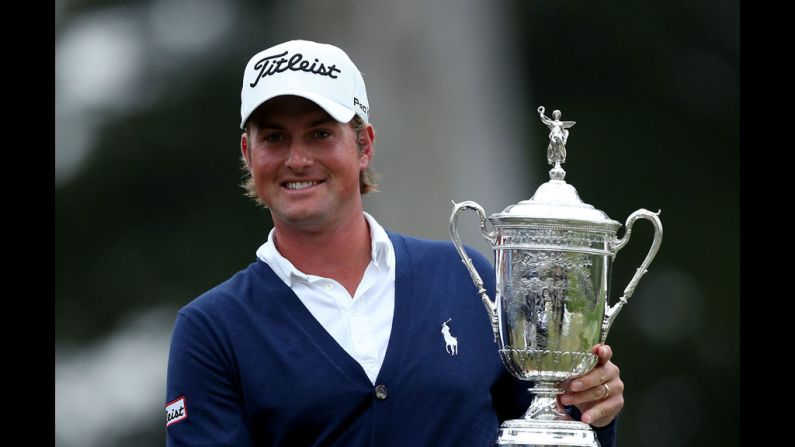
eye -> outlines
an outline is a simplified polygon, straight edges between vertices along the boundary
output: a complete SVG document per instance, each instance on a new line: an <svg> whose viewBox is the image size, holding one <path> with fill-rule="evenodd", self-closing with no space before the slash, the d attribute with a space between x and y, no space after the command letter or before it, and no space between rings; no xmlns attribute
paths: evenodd
<svg viewBox="0 0 795 447"><path fill-rule="evenodd" d="M314 131L313 129L311 136L314 138L323 139L327 138L331 136L331 132L328 131L324 129L315 129Z"/></svg>
<svg viewBox="0 0 795 447"><path fill-rule="evenodd" d="M284 136L282 133L276 132L266 132L263 138L263 141L270 143L274 143L279 142L284 140Z"/></svg>

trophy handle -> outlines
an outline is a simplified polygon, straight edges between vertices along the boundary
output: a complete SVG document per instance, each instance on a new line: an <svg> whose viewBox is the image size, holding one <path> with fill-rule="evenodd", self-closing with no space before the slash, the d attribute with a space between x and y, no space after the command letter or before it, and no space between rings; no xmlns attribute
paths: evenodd
<svg viewBox="0 0 795 447"><path fill-rule="evenodd" d="M457 227L457 219L460 212L466 209L471 209L476 211L480 218L480 228L482 236L493 246L496 244L496 231L489 232L486 228L486 217L483 208L475 202L471 201L465 201L457 204L453 202L454 207L450 220L450 233L454 244L476 287L488 314L494 334L494 342L498 341L499 328L496 304L489 298L483 285L483 281L475 268L471 260L466 253L460 239Z"/></svg>
<svg viewBox="0 0 795 447"><path fill-rule="evenodd" d="M603 322L601 342L604 344L607 334L617 315L633 293L641 277L647 272L647 268L656 255L661 243L663 232L661 223L658 217L661 211L653 213L645 209L640 209L631 214L628 218L625 225L626 230L623 238L614 240L611 244L611 250L614 255L627 244L631 235L632 226L637 219L645 219L650 221L654 227L654 237L652 245L643 262L638 269L616 304L611 308L606 300L605 305L605 318Z"/></svg>

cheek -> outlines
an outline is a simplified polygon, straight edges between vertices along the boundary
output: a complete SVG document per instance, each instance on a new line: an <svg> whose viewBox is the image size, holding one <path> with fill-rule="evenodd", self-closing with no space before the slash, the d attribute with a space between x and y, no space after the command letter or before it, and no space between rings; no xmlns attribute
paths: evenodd
<svg viewBox="0 0 795 447"><path fill-rule="evenodd" d="M278 170L279 162L275 157L264 154L253 154L250 164L250 169L259 176L270 175Z"/></svg>
<svg viewBox="0 0 795 447"><path fill-rule="evenodd" d="M271 164L257 163L259 162L254 161L250 169L251 175L258 189L261 190L271 187L276 176L277 169Z"/></svg>

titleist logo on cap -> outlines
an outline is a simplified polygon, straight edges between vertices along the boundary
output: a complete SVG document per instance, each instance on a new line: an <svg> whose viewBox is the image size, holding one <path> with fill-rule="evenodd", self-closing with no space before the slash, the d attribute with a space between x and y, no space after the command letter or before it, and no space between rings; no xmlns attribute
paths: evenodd
<svg viewBox="0 0 795 447"><path fill-rule="evenodd" d="M252 88L256 86L260 79L289 70L294 71L302 71L329 77L335 79L338 77L334 74L342 72L334 65L326 66L316 58L311 64L301 53L295 53L287 59L288 51L282 53L265 57L257 62L253 67L255 71L259 69L259 74L254 82L249 84Z"/></svg>

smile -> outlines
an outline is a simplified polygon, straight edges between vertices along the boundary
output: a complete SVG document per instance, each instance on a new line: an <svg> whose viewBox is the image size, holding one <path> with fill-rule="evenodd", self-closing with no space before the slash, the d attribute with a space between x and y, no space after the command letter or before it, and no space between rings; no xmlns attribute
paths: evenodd
<svg viewBox="0 0 795 447"><path fill-rule="evenodd" d="M317 185L321 183L320 181L306 181L302 182L285 182L284 187L290 190L300 190L308 188Z"/></svg>

